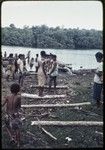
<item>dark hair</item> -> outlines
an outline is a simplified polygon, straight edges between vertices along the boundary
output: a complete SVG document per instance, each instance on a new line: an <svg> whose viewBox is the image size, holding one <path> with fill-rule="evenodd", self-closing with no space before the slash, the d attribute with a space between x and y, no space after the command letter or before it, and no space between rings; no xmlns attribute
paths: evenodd
<svg viewBox="0 0 105 150"><path fill-rule="evenodd" d="M15 83L13 83L10 88L11 92L11 93L16 94L20 91L20 87L19 84Z"/></svg>
<svg viewBox="0 0 105 150"><path fill-rule="evenodd" d="M55 61L57 57L58 56L54 55L52 57Z"/></svg>
<svg viewBox="0 0 105 150"><path fill-rule="evenodd" d="M23 57L22 53L21 55L20 53L18 57L20 58Z"/></svg>
<svg viewBox="0 0 105 150"><path fill-rule="evenodd" d="M38 57L38 54L35 55Z"/></svg>
<svg viewBox="0 0 105 150"><path fill-rule="evenodd" d="M46 56L46 52L45 51L41 51L40 54L43 58L44 57Z"/></svg>
<svg viewBox="0 0 105 150"><path fill-rule="evenodd" d="M34 60L33 56L31 59L32 60Z"/></svg>
<svg viewBox="0 0 105 150"><path fill-rule="evenodd" d="M101 61L103 57L103 54L101 52L97 52L95 55L96 59L99 61Z"/></svg>
<svg viewBox="0 0 105 150"><path fill-rule="evenodd" d="M13 53L10 53L9 57L12 58L13 58Z"/></svg>

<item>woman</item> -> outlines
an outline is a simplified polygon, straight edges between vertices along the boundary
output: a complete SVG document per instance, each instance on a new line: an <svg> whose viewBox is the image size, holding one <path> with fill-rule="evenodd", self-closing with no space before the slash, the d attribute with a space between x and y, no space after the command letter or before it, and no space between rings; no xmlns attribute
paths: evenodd
<svg viewBox="0 0 105 150"><path fill-rule="evenodd" d="M44 67L45 63L45 57L46 55L44 51L41 51L40 56L41 54L41 61L38 61L39 68L38 71L38 78L39 92L39 96L43 96L44 84L45 86L46 80L46 75Z"/></svg>

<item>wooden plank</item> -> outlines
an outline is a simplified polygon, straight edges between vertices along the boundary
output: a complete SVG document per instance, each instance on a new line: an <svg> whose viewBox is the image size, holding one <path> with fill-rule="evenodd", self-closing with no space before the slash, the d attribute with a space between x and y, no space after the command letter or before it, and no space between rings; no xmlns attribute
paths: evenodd
<svg viewBox="0 0 105 150"><path fill-rule="evenodd" d="M31 125L48 125L61 126L103 126L103 122L93 121L31 121Z"/></svg>
<svg viewBox="0 0 105 150"><path fill-rule="evenodd" d="M21 96L24 97L28 98L41 99L46 99L59 98L63 98L67 96L65 95L48 95L42 96L42 97L35 94L23 93L21 93Z"/></svg>
<svg viewBox="0 0 105 150"><path fill-rule="evenodd" d="M29 105L21 105L22 108L29 108L42 107L50 107L48 108L53 107L72 107L77 106L90 105L92 103L88 102L83 102L85 103L80 103L66 104L45 104L33 105L35 104Z"/></svg>
<svg viewBox="0 0 105 150"><path fill-rule="evenodd" d="M95 133L103 136L103 133L101 132L95 131Z"/></svg>
<svg viewBox="0 0 105 150"><path fill-rule="evenodd" d="M67 89L69 87L67 86L56 86L56 89ZM30 85L30 88L39 88L39 86L37 85ZM44 88L49 88L49 86L45 85ZM53 86L50 88L54 88L54 86Z"/></svg>

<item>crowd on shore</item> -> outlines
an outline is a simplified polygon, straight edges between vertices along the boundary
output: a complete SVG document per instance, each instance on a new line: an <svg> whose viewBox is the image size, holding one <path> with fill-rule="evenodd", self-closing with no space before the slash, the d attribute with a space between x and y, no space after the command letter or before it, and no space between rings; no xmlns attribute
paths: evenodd
<svg viewBox="0 0 105 150"><path fill-rule="evenodd" d="M14 81L15 81L17 73L19 77L18 80L19 84L22 88L23 85L23 83L27 70L27 65L25 64L28 64L30 68L30 70L34 67L37 74L38 83L39 87L39 96L43 96L43 89L45 84L48 83L49 87L49 93L51 88L52 82L54 82L54 88L56 91L56 87L57 83L56 79L58 75L58 69L57 56L53 54L46 54L46 52L45 51L41 51L40 56L41 59L39 61L39 56L40 55L36 54L36 58L30 58L30 50L25 58L25 56L26 55L22 54L17 55L16 53L14 57L13 54L10 54L7 58L6 53L5 51L4 56L4 58L3 59L8 61L8 63L5 67L5 72L4 70L6 77L7 81L9 81L9 79L11 76Z"/></svg>
<svg viewBox="0 0 105 150"><path fill-rule="evenodd" d="M23 85L23 83L25 75L25 70L27 70L26 65L26 59L27 61L27 62L30 66L30 68L34 66L36 69L38 83L39 89L39 96L43 96L43 94L44 86L47 82L49 87L49 94L50 92L53 81L54 85L54 89L56 93L57 78L58 74L58 69L57 56L53 54L48 55L45 51L41 51L40 54L41 58L39 61L39 56L37 53L34 61L34 58L30 59L30 53L29 51L26 58L24 54L15 55L15 57L13 57L13 54L10 54L9 57L7 57L5 52L5 58L9 59L8 60L8 64L5 71L6 73L6 78L8 82L10 76L12 76L13 80L14 80L14 84L11 85L10 90L11 91L11 95L7 96L3 104L4 107L7 103L6 113L7 115L5 119L7 130L11 138L11 141L17 143L18 147L20 146L20 128L21 124L19 111L21 107L21 96L17 94L20 92L20 89ZM99 64L95 72L93 90L93 98L97 105L98 108L101 104L101 96L103 81L103 54L99 52L95 55L97 61ZM15 81L15 78L16 74L19 74L18 85ZM13 130L15 130L15 137L13 136L12 131Z"/></svg>

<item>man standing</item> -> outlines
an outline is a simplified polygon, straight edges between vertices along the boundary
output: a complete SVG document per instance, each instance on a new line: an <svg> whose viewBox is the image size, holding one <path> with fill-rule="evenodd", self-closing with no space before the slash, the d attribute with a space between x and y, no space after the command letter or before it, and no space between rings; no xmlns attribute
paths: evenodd
<svg viewBox="0 0 105 150"><path fill-rule="evenodd" d="M23 55L21 54L19 54L19 59L17 61L19 73L19 83L22 87L23 85L23 70L24 66L23 61Z"/></svg>
<svg viewBox="0 0 105 150"><path fill-rule="evenodd" d="M98 63L98 66L95 72L94 80L93 93L93 98L95 101L97 105L98 108L100 106L101 96L103 81L103 54L101 52L97 52L95 55L96 59Z"/></svg>

